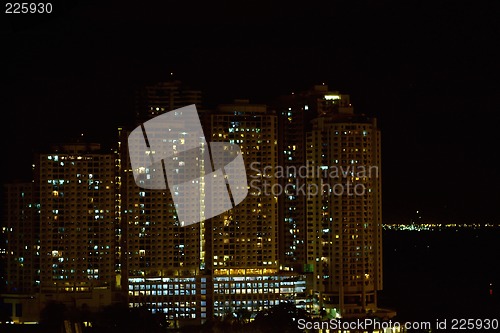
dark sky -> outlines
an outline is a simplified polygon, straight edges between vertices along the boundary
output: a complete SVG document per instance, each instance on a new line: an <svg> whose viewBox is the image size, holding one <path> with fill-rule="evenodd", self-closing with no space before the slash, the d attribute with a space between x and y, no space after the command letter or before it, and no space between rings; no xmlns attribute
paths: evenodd
<svg viewBox="0 0 500 333"><path fill-rule="evenodd" d="M2 182L29 177L31 154L51 142L61 142L84 133L89 140L111 142L116 134L116 126L130 122L133 110L133 90L143 84L168 79L173 71L175 77L204 92L209 103L228 102L235 98L247 98L262 103L277 95L308 88L314 84L325 82L333 89L350 94L356 111L378 117L383 137L383 179L384 219L389 222L407 221L416 210L422 210L425 221L500 222L499 204L498 131L500 104L500 6L497 1L335 1L260 5L252 1L208 2L198 6L191 2L166 3L114 2L109 4L87 1L55 1L53 14L1 14L2 73L1 77L4 161Z"/></svg>

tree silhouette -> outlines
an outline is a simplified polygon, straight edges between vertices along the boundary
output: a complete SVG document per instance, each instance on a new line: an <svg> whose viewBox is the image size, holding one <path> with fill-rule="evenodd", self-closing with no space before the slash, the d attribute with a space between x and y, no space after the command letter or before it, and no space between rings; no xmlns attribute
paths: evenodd
<svg viewBox="0 0 500 333"><path fill-rule="evenodd" d="M170 323L166 319L165 315L161 313L156 313L154 314L150 311L145 306L133 308L129 308L126 303L117 303L104 308L95 315L92 332L101 333L99 332L114 333L153 333L165 331L168 327Z"/></svg>
<svg viewBox="0 0 500 333"><path fill-rule="evenodd" d="M10 322L11 320L11 315L7 313L10 313L10 310L11 304L6 303L2 303L0 299L0 323Z"/></svg>
<svg viewBox="0 0 500 333"><path fill-rule="evenodd" d="M40 324L49 330L58 330L62 327L64 320L68 319L69 314L66 306L62 302L54 301L49 301L41 311L40 314Z"/></svg>
<svg viewBox="0 0 500 333"><path fill-rule="evenodd" d="M305 310L297 308L292 302L285 302L266 310L264 310L258 313L253 323L260 332L302 332L298 329L297 320L302 318L306 319L310 318L308 314Z"/></svg>

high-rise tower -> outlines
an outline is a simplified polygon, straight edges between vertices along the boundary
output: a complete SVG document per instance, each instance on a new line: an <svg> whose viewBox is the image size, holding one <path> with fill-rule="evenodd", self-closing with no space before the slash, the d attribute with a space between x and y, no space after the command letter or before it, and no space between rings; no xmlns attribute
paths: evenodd
<svg viewBox="0 0 500 333"><path fill-rule="evenodd" d="M211 251L214 257L212 265L214 269L247 268L272 269L276 270L278 265L277 204L277 197L270 193L256 193L259 184L264 175L258 171L267 165L269 170L273 170L277 165L277 120L276 115L268 113L265 105L250 104L247 100L236 100L234 104L220 105L216 113L210 115L210 141L225 141L239 145L244 159L250 191L246 199L237 206L226 213L212 219L214 234ZM266 179L269 188L276 183L276 178L272 176Z"/></svg>
<svg viewBox="0 0 500 333"><path fill-rule="evenodd" d="M16 182L5 185L5 222L4 229L6 237L6 291L10 293L31 294L38 291L39 283L39 254L40 248L39 225L39 211L40 207L37 198L37 192L33 182Z"/></svg>
<svg viewBox="0 0 500 333"><path fill-rule="evenodd" d="M220 105L216 111L209 115L210 140L230 142L240 146L246 169L249 189L248 196L236 207L207 221L206 225L207 235L207 266L212 272L213 300L213 311L215 316L223 316L229 312L244 309L252 313L276 305L285 300L303 300L305 295L305 280L287 272L280 272L278 250L278 196L275 192L279 183L274 171L278 164L278 127L275 113L268 111L266 105L252 104L247 100L237 100L232 104Z"/></svg>
<svg viewBox="0 0 500 333"><path fill-rule="evenodd" d="M382 262L381 171L380 132L375 119L354 114L347 95L331 94L324 96L312 129L307 138L308 187L312 190L316 190L318 194L309 196L307 200L307 263L312 272L313 282L312 288L318 297L319 303L331 316L354 317L377 311L377 291L382 289Z"/></svg>
<svg viewBox="0 0 500 333"><path fill-rule="evenodd" d="M157 83L145 86L135 92L135 102L136 120L142 122L169 111L193 104L196 104L197 108L201 110L202 102L202 92L199 90L193 89L184 84L180 81L176 80L172 80Z"/></svg>
<svg viewBox="0 0 500 333"><path fill-rule="evenodd" d="M98 144L75 143L56 147L52 152L40 154L36 172L40 195L40 267L41 291L61 293L68 292L76 293L89 291L97 287L114 287L116 283L115 262L115 174L114 155L110 152L102 152Z"/></svg>
<svg viewBox="0 0 500 333"><path fill-rule="evenodd" d="M305 165L306 140L305 135L307 127L307 115L310 111L306 101L297 94L279 97L274 106L278 117L278 147L279 151L278 158L279 166L284 170L295 170ZM306 199L304 195L298 195L293 191L281 191L278 202L279 206L278 219L280 264L282 268L297 271L303 271L306 257L306 232L305 219ZM306 182L298 176L293 172L278 178L281 188L299 187Z"/></svg>
<svg viewBox="0 0 500 333"><path fill-rule="evenodd" d="M310 132L312 128L311 121L319 115L323 115L333 108L338 108L333 98L342 96L336 91L330 91L327 85L323 84L314 86L310 89L281 96L274 101L273 106L277 113L279 126L278 144L279 148L278 160L280 169L284 171L279 180L281 188L286 189L279 194L279 221L280 265L285 269L301 272L307 270L307 251L306 196L298 190L306 184L306 177L303 177L306 166L306 133ZM349 107L348 96L343 94L345 106Z"/></svg>
<svg viewBox="0 0 500 333"><path fill-rule="evenodd" d="M207 304L207 278L205 274L205 227L203 222L187 225L178 219L174 197L179 195L175 189L170 189L165 182L164 189L147 189L140 186L134 176L130 159L128 142L129 130L120 128L117 159L118 173L117 186L119 194L118 204L119 208L122 283L127 290L127 301L131 307L146 306L154 312L164 313L168 320L181 322L194 320L199 323L207 319ZM178 81L168 81L145 87L136 93L136 126L164 113L192 104L201 105L201 92L189 89ZM180 157L176 155L168 162L178 163L179 169L187 168L195 168L200 165L189 165ZM162 130L168 131L168 128L160 128L158 133L148 133L148 135L162 135ZM178 137L179 141L169 143L181 146L183 138Z"/></svg>

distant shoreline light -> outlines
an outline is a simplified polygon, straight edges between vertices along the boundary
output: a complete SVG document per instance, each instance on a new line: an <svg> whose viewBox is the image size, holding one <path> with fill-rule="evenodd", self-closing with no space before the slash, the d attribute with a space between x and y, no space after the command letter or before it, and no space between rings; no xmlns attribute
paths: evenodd
<svg viewBox="0 0 500 333"><path fill-rule="evenodd" d="M396 224L383 224L383 230L411 231L434 231L447 230L470 229L489 229L496 228L500 229L500 225L496 224L487 223L463 224L429 224L401 223Z"/></svg>

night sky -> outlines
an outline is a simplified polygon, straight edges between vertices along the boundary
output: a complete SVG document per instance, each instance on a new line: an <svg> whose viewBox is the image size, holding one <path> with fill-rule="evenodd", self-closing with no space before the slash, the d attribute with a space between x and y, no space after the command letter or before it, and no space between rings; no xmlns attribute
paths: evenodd
<svg viewBox="0 0 500 333"><path fill-rule="evenodd" d="M500 95L500 4L496 1L336 1L280 5L259 5L252 1L234 2L207 2L198 6L190 2L155 4L136 2L106 4L83 1L55 1L53 14L3 14L0 21L2 66L0 107L2 111L3 183L16 179L30 179L31 154L51 143L63 142L84 134L88 140L112 144L118 125L130 124L133 114L133 90L145 84L175 78L203 91L208 106L229 102L236 98L247 98L256 102L266 102L278 95L299 91L324 82L331 88L350 95L356 112L376 116L382 131L384 221L389 222L408 222L416 210L422 211L425 222L499 222L500 180L497 161Z"/></svg>

